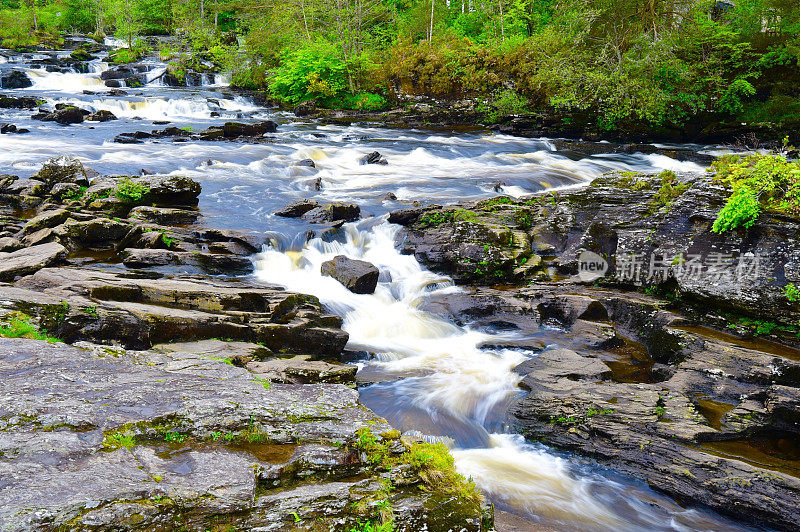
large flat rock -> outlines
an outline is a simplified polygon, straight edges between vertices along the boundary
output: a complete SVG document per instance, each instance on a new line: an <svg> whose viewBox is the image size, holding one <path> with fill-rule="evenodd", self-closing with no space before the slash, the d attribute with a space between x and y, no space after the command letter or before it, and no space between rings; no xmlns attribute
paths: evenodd
<svg viewBox="0 0 800 532"><path fill-rule="evenodd" d="M52 264L66 256L67 252L65 247L57 243L52 242L21 249L8 253L0 253L0 281L7 281L12 280L16 277L32 274L41 269Z"/></svg>
<svg viewBox="0 0 800 532"><path fill-rule="evenodd" d="M388 430L384 422L358 404L357 391L341 385L272 385L267 387L246 370L196 355L122 351L99 347L75 347L30 340L0 339L0 519L4 530L25 530L39 527L52 528L94 524L108 528L140 515L145 523L174 519L176 513L194 514L189 522L218 514L253 511L252 524L269 522L270 514L258 517L256 498L257 471L276 459L279 465L290 458L268 458L291 453L296 441L329 443L314 452L328 456L330 469L352 474L354 468L344 468L345 457L336 458L341 442L348 441L359 427ZM129 447L103 448L104 438L115 431L129 430L143 434L155 426L167 427L181 445L169 445L152 434ZM257 443L239 447L216 435L241 433L258 434ZM295 504L287 512L299 510Z"/></svg>

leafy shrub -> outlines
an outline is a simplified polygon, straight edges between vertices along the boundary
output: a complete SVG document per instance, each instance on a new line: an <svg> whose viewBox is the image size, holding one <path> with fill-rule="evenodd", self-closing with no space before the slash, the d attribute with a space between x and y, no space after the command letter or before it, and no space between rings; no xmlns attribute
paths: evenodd
<svg viewBox="0 0 800 532"><path fill-rule="evenodd" d="M732 194L718 216L713 227L714 232L720 233L740 227L749 228L756 222L760 214L764 210L796 216L800 215L800 163L787 161L785 156L778 154L756 154L748 156L732 155L722 157L713 163L710 170L715 172L714 179L731 188Z"/></svg>
<svg viewBox="0 0 800 532"><path fill-rule="evenodd" d="M478 111L484 116L484 120L488 123L495 123L506 117L523 114L529 111L529 100L511 89L506 89L495 94L492 99L487 100L478 106Z"/></svg>
<svg viewBox="0 0 800 532"><path fill-rule="evenodd" d="M149 187L140 183L136 182L129 177L123 177L120 181L114 191L114 195L123 201L130 203L138 203L144 196L150 192Z"/></svg>
<svg viewBox="0 0 800 532"><path fill-rule="evenodd" d="M791 302L796 302L800 301L800 291L794 283L788 283L784 288L784 292L787 299Z"/></svg>

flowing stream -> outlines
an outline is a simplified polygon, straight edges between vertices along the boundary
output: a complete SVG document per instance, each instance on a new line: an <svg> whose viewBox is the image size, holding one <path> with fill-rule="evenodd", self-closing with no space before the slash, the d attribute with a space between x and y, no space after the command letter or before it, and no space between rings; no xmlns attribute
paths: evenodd
<svg viewBox="0 0 800 532"><path fill-rule="evenodd" d="M0 136L0 172L31 176L47 158L68 153L104 174L170 173L190 176L203 184L200 206L206 225L272 234L274 246L255 257L257 279L315 295L332 311L342 316L350 338L348 349L371 354L359 362L361 401L402 431L451 445L460 472L472 477L499 509L515 515L525 524L519 530L747 530L706 510L687 508L637 482L576 457L554 451L509 432L504 422L507 405L521 394L513 367L536 353L520 349L486 349L499 336L509 340L514 333L484 331L456 325L421 308L428 298L461 290L447 278L425 270L412 256L400 254L395 245L398 228L385 221L386 212L416 204L453 202L505 194L518 197L548 188L581 186L607 170L701 170L700 166L661 155L559 152L549 139L522 139L483 131L394 130L370 125L342 126L299 120L289 113L275 113L226 90L224 77L205 76L206 86L177 89L163 86L159 77L166 65L153 60L146 63L149 84L111 97L99 76L108 66L100 60L90 62L88 72L49 72L39 63L66 53L16 54L0 49L0 73L16 68L29 74L34 87L1 92L42 98L48 107L69 102L88 110L110 110L119 120L68 126L30 120L31 111L0 109L0 121L31 129L29 134ZM227 121L255 121L269 119L280 123L278 132L258 143L147 141L141 144L117 144L112 139L119 133L176 126L196 131ZM307 222L273 216L275 209L300 198L357 202L366 219L343 227L342 236L329 243L318 238L306 242ZM319 273L321 263L339 254L370 261L381 269L381 281L373 295L354 295L336 281ZM359 165L359 157L378 150L390 161L388 165ZM560 343L559 331L543 331L543 343L555 346ZM296 161L313 158L317 168L295 166Z"/></svg>

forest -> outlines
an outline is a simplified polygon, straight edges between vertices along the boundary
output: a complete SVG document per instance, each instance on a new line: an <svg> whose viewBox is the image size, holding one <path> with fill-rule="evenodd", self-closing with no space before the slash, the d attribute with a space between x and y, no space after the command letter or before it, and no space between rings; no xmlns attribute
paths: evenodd
<svg viewBox="0 0 800 532"><path fill-rule="evenodd" d="M4 47L17 48L50 42L67 32L116 37L128 45L115 56L119 62L135 60L146 52L159 52L177 73L187 68L225 70L236 87L268 91L271 97L291 107L309 100L324 108L379 110L415 95L446 101L474 99L486 122L497 122L506 116L542 113L555 115L567 125L573 120L591 121L599 130L677 128L716 121L753 124L770 123L789 131L800 123L800 3L792 0L180 0L0 0L0 37ZM175 39L158 41L146 37L175 35Z"/></svg>

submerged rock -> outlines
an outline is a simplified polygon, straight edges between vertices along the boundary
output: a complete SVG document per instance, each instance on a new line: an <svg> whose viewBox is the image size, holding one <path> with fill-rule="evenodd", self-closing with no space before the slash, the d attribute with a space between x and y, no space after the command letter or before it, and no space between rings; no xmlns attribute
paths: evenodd
<svg viewBox="0 0 800 532"><path fill-rule="evenodd" d="M352 292L358 294L373 294L377 285L380 273L377 267L368 262L359 260L351 259L343 255L339 255L328 261L322 263L321 268L321 274L325 276L330 276L337 280Z"/></svg>

